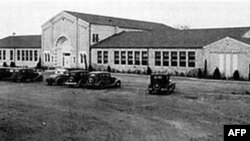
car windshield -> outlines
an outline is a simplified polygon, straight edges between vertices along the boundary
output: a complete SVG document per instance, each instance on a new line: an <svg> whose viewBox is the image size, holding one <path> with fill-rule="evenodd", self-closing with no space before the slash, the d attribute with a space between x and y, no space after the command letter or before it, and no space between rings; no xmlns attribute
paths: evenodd
<svg viewBox="0 0 250 141"><path fill-rule="evenodd" d="M154 79L163 79L163 76L154 76Z"/></svg>
<svg viewBox="0 0 250 141"><path fill-rule="evenodd" d="M98 75L96 74L91 74L88 76L92 77L96 77Z"/></svg>

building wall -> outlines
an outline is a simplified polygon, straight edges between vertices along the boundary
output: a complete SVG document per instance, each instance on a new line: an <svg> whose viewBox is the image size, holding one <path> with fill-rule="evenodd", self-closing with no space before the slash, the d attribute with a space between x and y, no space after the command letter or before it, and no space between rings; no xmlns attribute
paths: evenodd
<svg viewBox="0 0 250 141"><path fill-rule="evenodd" d="M134 70L146 70L148 66L154 71L162 71L172 73L178 72L179 73L183 73L185 74L192 70L200 68L204 67L203 66L202 62L199 60L202 60L202 50L200 49L170 49L164 48L166 49L158 48L109 48L111 49L105 48L103 49L99 48L95 48L97 49L92 49L92 62L93 66L102 66L107 67L108 65L112 68L120 70L120 71L125 70L123 71ZM102 58L104 61L104 51L108 51L108 62L106 63L105 64L103 60L102 63L98 63L98 51L102 51ZM188 54L189 52L193 52L195 53L195 57L194 62L195 62L195 66L188 66L188 58L189 60ZM177 56L177 62L176 66L172 66L171 61L171 52L176 52ZM168 52L169 60L168 66L163 66L163 52ZM142 62L142 52L146 52L148 57L148 65L143 65ZM161 59L161 64L157 66L155 60L155 52L160 52L161 56L160 61ZM186 55L185 59L181 59L186 63L186 66L180 66L180 52L184 52ZM133 52L133 64L128 64L128 54L129 50ZM135 52L140 52L139 59L140 63L139 65L135 65ZM119 52L119 60L120 60L119 64L115 64L115 56L114 51ZM121 64L121 52L125 52L126 56L125 58L126 62L125 64Z"/></svg>
<svg viewBox="0 0 250 141"><path fill-rule="evenodd" d="M40 54L41 50L36 48L20 48L22 49L14 48L16 49L8 48L1 48L0 51L0 66L1 64L2 66L5 61L9 67L11 62L15 62L16 66L23 67L35 67L39 61ZM10 52L13 51L13 58L11 58ZM20 52L20 56L18 59L18 50ZM35 55L35 50L37 53L36 58ZM22 51L24 51L24 58L22 52ZM26 55L27 53L25 52L28 52L28 55ZM5 52L5 56L4 54L3 52ZM31 52L33 53L30 53Z"/></svg>
<svg viewBox="0 0 250 141"><path fill-rule="evenodd" d="M249 75L250 56L250 45L244 43L240 41L227 37L223 39L206 46L205 45L204 54L204 58L203 63L206 59L207 61L208 74L213 75L215 68L219 68L220 71L222 75L228 78L232 77L235 70L239 70L240 77L247 79L248 79Z"/></svg>

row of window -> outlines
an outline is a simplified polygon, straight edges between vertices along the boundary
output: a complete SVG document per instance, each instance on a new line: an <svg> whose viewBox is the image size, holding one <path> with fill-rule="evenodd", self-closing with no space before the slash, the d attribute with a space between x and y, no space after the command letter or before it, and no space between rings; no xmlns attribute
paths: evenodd
<svg viewBox="0 0 250 141"><path fill-rule="evenodd" d="M170 51L172 52L166 51L155 51L155 66L172 66L177 67L179 63L180 68L181 67L195 67L195 52L193 51L185 52L187 51L180 51L178 56L178 52L176 51ZM148 52L146 51L114 51L114 64L120 65L118 64L125 65L148 65ZM108 64L108 51L97 51L97 63L100 64Z"/></svg>
<svg viewBox="0 0 250 141"><path fill-rule="evenodd" d="M188 52L184 51L180 51L179 54L179 56L177 51L170 51L172 52L166 51L155 51L155 66L178 66L178 60L179 62L179 66L182 67L195 67L195 52L193 51Z"/></svg>
<svg viewBox="0 0 250 141"><path fill-rule="evenodd" d="M34 61L32 60L37 61L38 59L38 51L36 50L17 50L17 60L20 61L20 60L25 61ZM6 50L0 50L0 60L6 60ZM13 60L14 60L14 50L10 50L10 58L8 59Z"/></svg>
<svg viewBox="0 0 250 141"><path fill-rule="evenodd" d="M0 60L6 60L6 50L0 50Z"/></svg>
<svg viewBox="0 0 250 141"><path fill-rule="evenodd" d="M17 60L20 61L38 61L38 51L36 50L17 50ZM11 56L13 56L12 54Z"/></svg>
<svg viewBox="0 0 250 141"><path fill-rule="evenodd" d="M147 51L140 51L142 52L138 51L114 51L114 64L131 65L148 65L148 55Z"/></svg>

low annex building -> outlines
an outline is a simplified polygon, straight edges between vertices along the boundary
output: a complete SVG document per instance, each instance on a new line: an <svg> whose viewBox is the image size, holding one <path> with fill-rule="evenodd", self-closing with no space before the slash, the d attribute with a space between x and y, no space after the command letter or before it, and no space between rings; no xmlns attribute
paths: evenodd
<svg viewBox="0 0 250 141"><path fill-rule="evenodd" d="M16 66L23 67L35 67L39 61L41 49L41 35L27 35L23 36L9 36L0 40L0 65L3 65L4 61L9 67L12 61Z"/></svg>
<svg viewBox="0 0 250 141"><path fill-rule="evenodd" d="M77 68L86 68L90 65L94 67L105 67L109 66L113 69L124 71L129 71L140 70L144 71L149 67L154 71L158 72L177 73L187 74L200 68L203 72L206 68L208 74L212 75L215 69L218 68L223 76L227 77L232 77L233 73L237 70L242 78L248 79L250 72L250 27L232 28L200 29L195 29L179 30L163 24L102 16L73 12L67 11L63 11L58 14L42 25L42 65L50 67Z"/></svg>

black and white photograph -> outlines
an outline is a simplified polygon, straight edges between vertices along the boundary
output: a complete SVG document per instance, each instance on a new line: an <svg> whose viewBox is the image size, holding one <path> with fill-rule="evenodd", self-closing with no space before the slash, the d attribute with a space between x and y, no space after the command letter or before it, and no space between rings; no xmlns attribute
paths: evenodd
<svg viewBox="0 0 250 141"><path fill-rule="evenodd" d="M227 141L232 140L250 141L250 1L244 0L0 0L0 141Z"/></svg>

